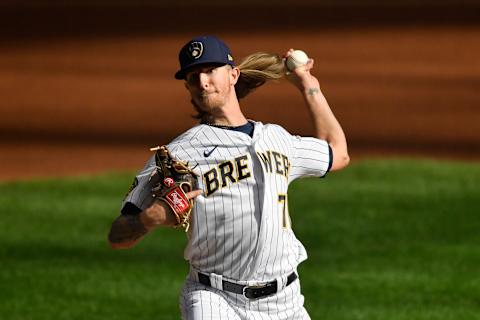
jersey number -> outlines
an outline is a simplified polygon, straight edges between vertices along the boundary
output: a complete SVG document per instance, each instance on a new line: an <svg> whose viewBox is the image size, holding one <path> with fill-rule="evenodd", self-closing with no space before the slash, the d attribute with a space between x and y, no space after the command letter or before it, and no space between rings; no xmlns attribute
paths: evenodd
<svg viewBox="0 0 480 320"><path fill-rule="evenodd" d="M279 194L278 197L278 201L283 207L281 214L281 219L283 228L286 229L291 229L291 221L288 210L288 198L286 194Z"/></svg>

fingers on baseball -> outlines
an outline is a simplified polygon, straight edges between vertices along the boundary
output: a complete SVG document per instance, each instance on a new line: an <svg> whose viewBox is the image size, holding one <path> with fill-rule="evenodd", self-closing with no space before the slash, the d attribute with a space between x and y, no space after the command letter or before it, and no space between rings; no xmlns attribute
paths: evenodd
<svg viewBox="0 0 480 320"><path fill-rule="evenodd" d="M296 67L292 72L293 73L299 75L299 76L304 73L309 73L313 67L314 61L310 57L307 63L307 64Z"/></svg>
<svg viewBox="0 0 480 320"><path fill-rule="evenodd" d="M308 70L312 69L314 64L314 60L313 58L309 58L309 59L306 65L306 69Z"/></svg>
<svg viewBox="0 0 480 320"><path fill-rule="evenodd" d="M290 48L283 56L283 60L285 60L293 53L294 49L292 48Z"/></svg>

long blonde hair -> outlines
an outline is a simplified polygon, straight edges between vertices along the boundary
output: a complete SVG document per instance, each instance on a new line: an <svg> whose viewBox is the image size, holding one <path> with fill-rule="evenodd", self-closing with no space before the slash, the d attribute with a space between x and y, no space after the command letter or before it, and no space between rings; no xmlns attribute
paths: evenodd
<svg viewBox="0 0 480 320"><path fill-rule="evenodd" d="M238 99L242 99L269 80L278 80L284 75L285 71L284 63L281 57L276 54L261 52L257 52L245 57L238 66L240 70L240 76L235 86L236 95Z"/></svg>

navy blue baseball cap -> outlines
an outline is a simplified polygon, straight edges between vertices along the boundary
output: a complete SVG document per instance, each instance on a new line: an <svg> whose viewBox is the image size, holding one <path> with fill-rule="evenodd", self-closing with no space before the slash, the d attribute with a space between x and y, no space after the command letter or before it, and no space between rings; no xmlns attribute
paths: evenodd
<svg viewBox="0 0 480 320"><path fill-rule="evenodd" d="M182 47L179 54L180 70L175 75L175 79L185 79L185 75L186 71L194 66L202 64L214 64L235 66L234 60L228 47L223 41L214 36L206 35L204 36L195 37Z"/></svg>

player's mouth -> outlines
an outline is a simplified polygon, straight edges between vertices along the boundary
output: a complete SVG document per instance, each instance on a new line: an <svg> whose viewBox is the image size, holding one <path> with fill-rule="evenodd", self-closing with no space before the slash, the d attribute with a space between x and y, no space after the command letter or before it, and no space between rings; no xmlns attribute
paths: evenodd
<svg viewBox="0 0 480 320"><path fill-rule="evenodd" d="M218 96L218 92L214 91L212 92L202 92L199 97L202 102L207 105L218 99L217 96Z"/></svg>
<svg viewBox="0 0 480 320"><path fill-rule="evenodd" d="M205 98L209 96L218 93L215 91L210 92L202 91L200 94L202 98Z"/></svg>

